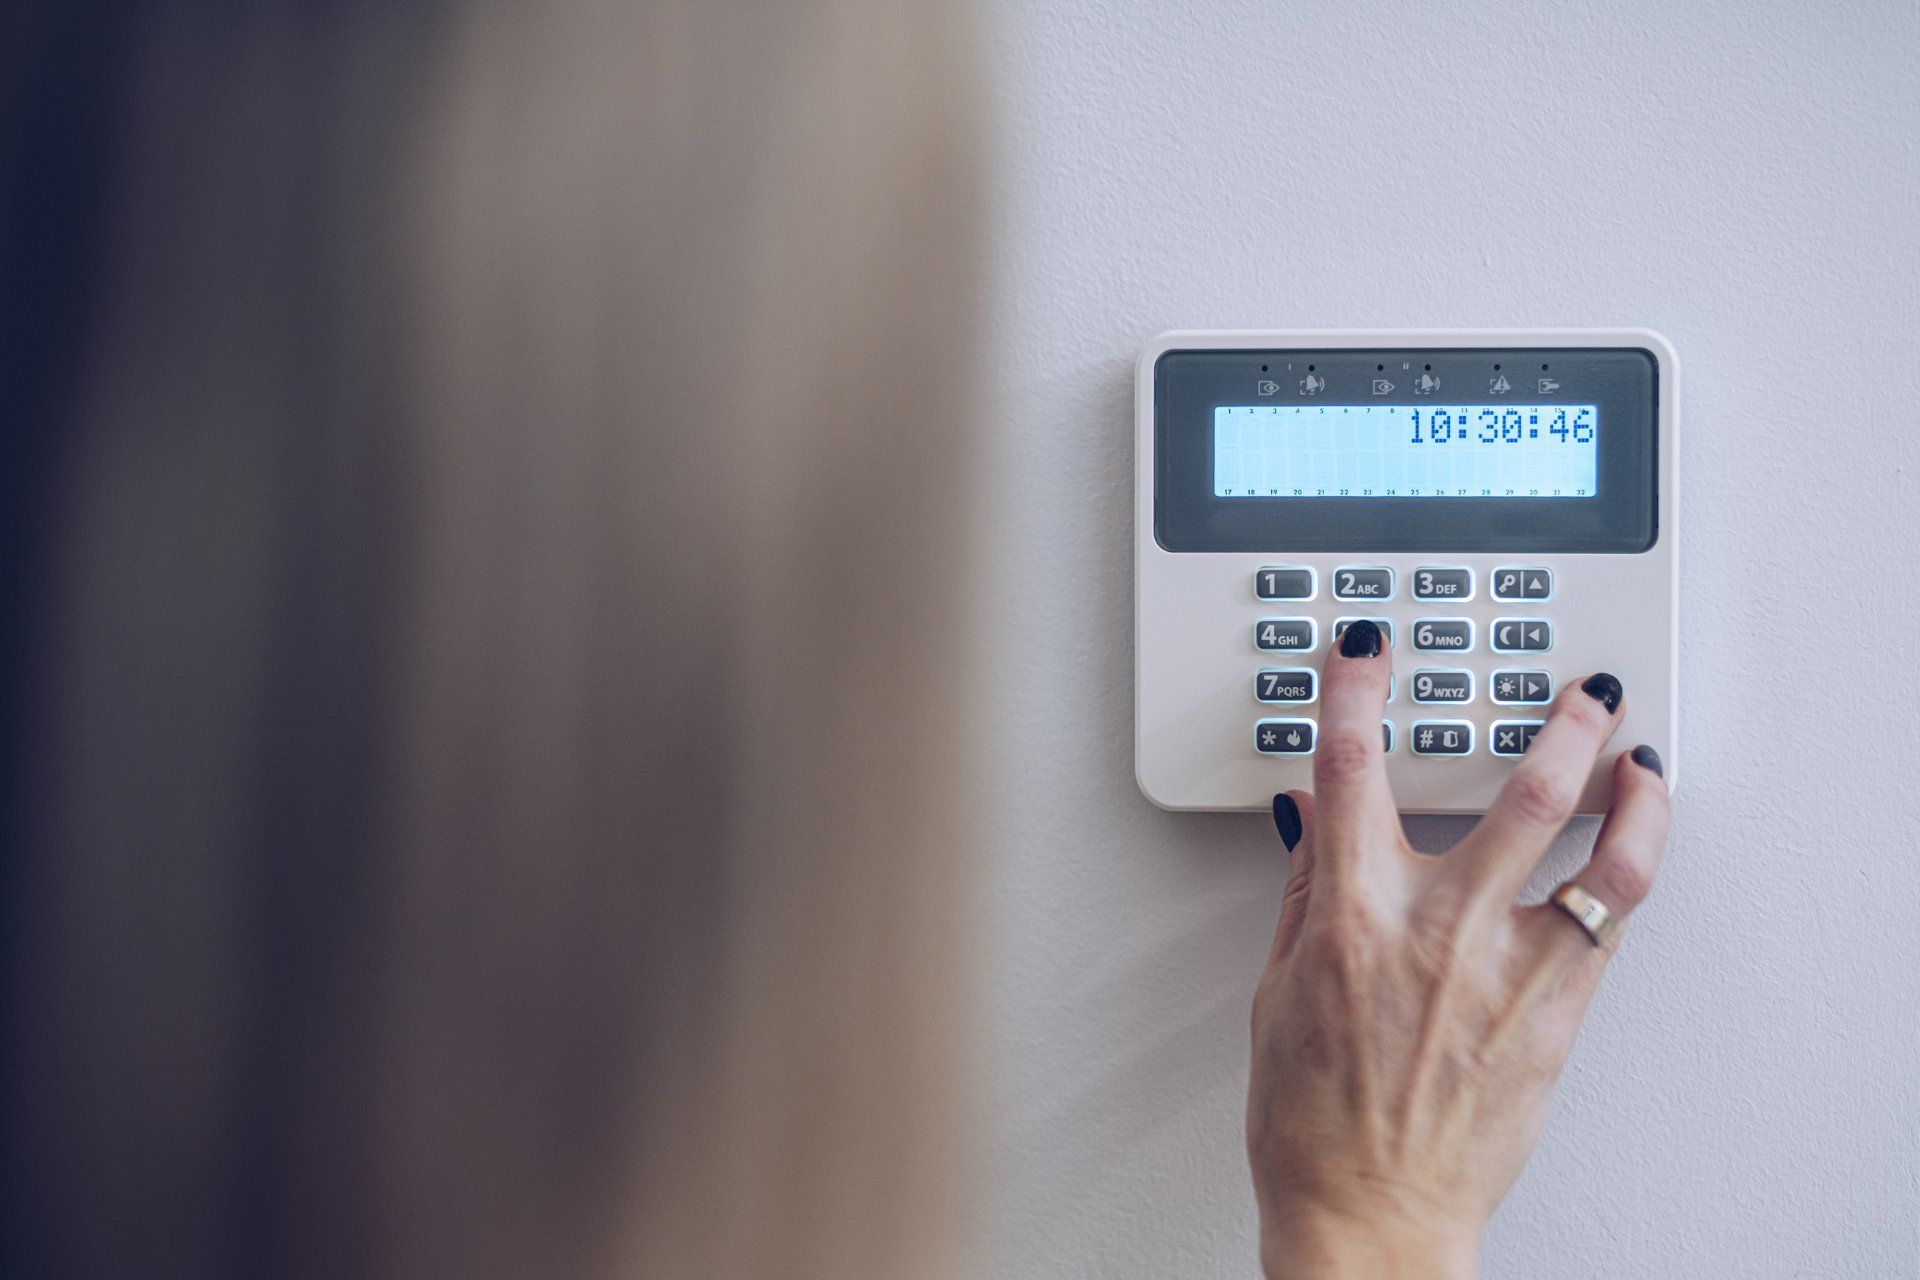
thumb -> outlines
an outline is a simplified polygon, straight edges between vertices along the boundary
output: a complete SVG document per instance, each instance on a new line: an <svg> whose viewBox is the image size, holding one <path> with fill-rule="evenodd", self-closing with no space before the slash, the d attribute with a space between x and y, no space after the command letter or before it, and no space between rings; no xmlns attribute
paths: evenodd
<svg viewBox="0 0 1920 1280"><path fill-rule="evenodd" d="M1277 830L1290 851L1289 873L1268 965L1285 958L1297 940L1306 911L1314 861L1314 797L1309 791L1294 791L1274 796L1274 817Z"/></svg>

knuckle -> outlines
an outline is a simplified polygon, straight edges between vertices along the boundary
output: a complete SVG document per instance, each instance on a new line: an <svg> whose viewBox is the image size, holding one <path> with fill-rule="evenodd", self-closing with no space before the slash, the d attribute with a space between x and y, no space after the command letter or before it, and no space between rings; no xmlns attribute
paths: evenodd
<svg viewBox="0 0 1920 1280"><path fill-rule="evenodd" d="M1509 782L1509 798L1514 811L1525 821L1542 826L1560 826L1570 818L1577 799L1574 787L1562 777L1542 769L1528 769L1523 767L1514 773Z"/></svg>
<svg viewBox="0 0 1920 1280"><path fill-rule="evenodd" d="M1320 779L1336 782L1352 781L1366 774L1372 763L1371 743L1360 735L1349 730L1336 730L1325 734L1318 753L1317 770Z"/></svg>
<svg viewBox="0 0 1920 1280"><path fill-rule="evenodd" d="M1651 891L1654 871L1650 860L1625 851L1618 851L1598 862L1593 871L1599 898L1613 910L1623 912L1641 903Z"/></svg>
<svg viewBox="0 0 1920 1280"><path fill-rule="evenodd" d="M1384 925L1375 909L1361 897L1343 894L1338 900L1329 903L1316 932L1320 951L1338 970L1349 973L1361 971L1371 967L1383 944Z"/></svg>

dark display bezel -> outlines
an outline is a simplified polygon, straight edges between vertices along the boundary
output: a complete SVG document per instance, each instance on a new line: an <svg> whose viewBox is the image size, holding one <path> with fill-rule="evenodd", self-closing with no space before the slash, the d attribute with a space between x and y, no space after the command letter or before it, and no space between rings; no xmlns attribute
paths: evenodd
<svg viewBox="0 0 1920 1280"><path fill-rule="evenodd" d="M1166 352L1155 362L1155 538L1161 547L1172 552L1430 552L1641 553L1658 541L1658 360L1652 352L1639 347L1555 348L1186 349ZM1223 405L1318 402L1326 405L1496 403L1503 399L1526 404L1596 404L1599 489L1594 497L1368 498L1218 497L1213 492L1214 408ZM1422 373L1440 379L1439 391L1424 397L1413 390ZM1326 383L1309 401L1297 389L1308 376ZM1490 393L1491 381L1504 376L1513 388L1508 394ZM1373 395L1376 378L1392 383L1391 393ZM1263 380L1278 384L1277 392L1263 396L1256 390ZM1557 384L1550 393L1538 390L1542 378Z"/></svg>

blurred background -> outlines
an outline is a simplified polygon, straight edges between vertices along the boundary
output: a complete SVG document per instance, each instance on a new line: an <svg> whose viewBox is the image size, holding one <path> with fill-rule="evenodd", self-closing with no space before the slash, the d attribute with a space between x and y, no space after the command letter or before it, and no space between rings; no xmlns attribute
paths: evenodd
<svg viewBox="0 0 1920 1280"><path fill-rule="evenodd" d="M1920 1275L1920 881L1913 877L1920 698L1902 660L1915 633L1920 315L1920 11L1909 3L1519 5L979 0L979 4L817 3L15 3L0 15L4 689L6 1274L26 1276L1251 1276L1254 1220L1241 1143L1248 1003L1285 877L1268 820L1155 811L1131 778L1131 365L1167 327L1651 325L1682 354L1682 785L1668 864L1590 1013L1539 1151L1483 1241L1484 1276L1881 1277ZM1577 823L1539 872L1542 893L1592 842ZM1462 824L1419 819L1414 842L1439 849Z"/></svg>

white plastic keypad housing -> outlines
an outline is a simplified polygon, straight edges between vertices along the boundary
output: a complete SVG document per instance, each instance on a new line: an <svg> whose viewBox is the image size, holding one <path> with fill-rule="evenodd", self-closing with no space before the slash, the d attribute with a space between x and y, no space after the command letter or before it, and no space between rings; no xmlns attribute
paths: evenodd
<svg viewBox="0 0 1920 1280"><path fill-rule="evenodd" d="M1550 673L1554 693L1598 670L1614 673L1625 687L1625 720L1597 763L1577 807L1586 814L1605 811L1615 757L1639 743L1651 744L1664 760L1669 785L1677 787L1677 625L1678 363L1670 343L1644 329L1561 330L1174 332L1157 337L1139 358L1136 395L1136 771L1140 789L1155 805L1176 810L1266 810L1278 791L1311 787L1312 755L1268 755L1255 748L1256 725L1261 721L1318 724L1319 700L1282 704L1259 701L1256 680L1263 669L1321 668L1339 621L1365 616L1391 622L1394 695L1385 710L1392 733L1386 763L1398 805L1406 812L1482 813L1514 767L1517 754L1496 754L1496 725L1544 718L1547 708L1496 700L1493 673L1515 669ZM1156 367L1168 352L1288 351L1401 350L1622 348L1646 352L1655 363L1655 535L1650 548L1632 554L1426 551L1294 551L1279 545L1248 551L1170 551L1156 538ZM1256 624L1265 618L1313 620L1311 650L1265 653L1256 645ZM1423 670L1471 673L1471 697L1463 703L1416 703L1411 680ZM1314 595L1303 601L1264 601L1255 592L1262 568L1311 568ZM1358 567L1391 569L1392 594L1384 600L1340 600L1334 595L1339 570ZM1420 756L1411 740L1420 721L1471 728L1471 750L1454 756ZM1467 599L1415 600L1414 577L1423 568L1467 568L1473 577ZM1471 644L1464 652L1415 652L1415 629L1427 618L1470 622ZM1519 653L1494 652L1496 627L1512 619L1538 619L1551 627L1551 648ZM1495 599L1493 574L1516 567L1550 571L1550 595L1518 602Z"/></svg>

